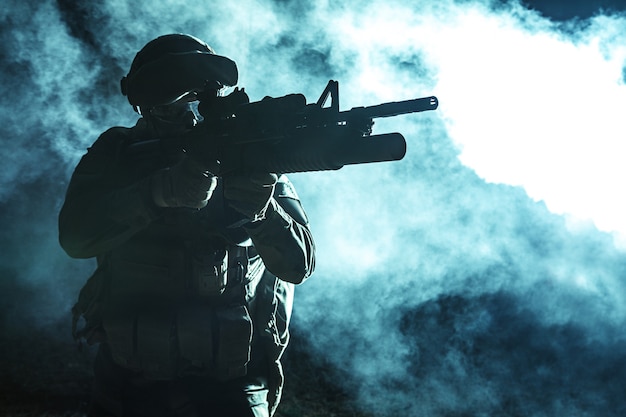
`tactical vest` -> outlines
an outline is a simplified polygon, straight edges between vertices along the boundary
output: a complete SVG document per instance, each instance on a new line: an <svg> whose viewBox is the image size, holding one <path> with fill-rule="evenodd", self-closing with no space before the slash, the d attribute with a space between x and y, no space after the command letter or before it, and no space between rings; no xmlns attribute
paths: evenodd
<svg viewBox="0 0 626 417"><path fill-rule="evenodd" d="M239 246L217 241L180 240L177 236L171 239L147 233L129 241L110 253L105 261L107 276L102 320L103 328L115 362L129 369L142 372L148 379L169 379L190 374L212 376L227 379L244 375L249 360L253 329L252 317L256 287L265 269L253 246Z"/></svg>
<svg viewBox="0 0 626 417"><path fill-rule="evenodd" d="M227 209L222 198L222 189L219 183L209 204L202 211L182 208L164 210L163 216L121 245L98 258L99 267L83 289L74 310L74 329L77 336L76 323L81 315L88 323L81 333L93 342L107 341L116 364L141 373L146 379L165 380L187 375L213 376L224 380L244 375L250 356L256 288L266 269L243 229L227 227L241 219L231 210ZM130 158L127 144L122 143L118 152L117 162L106 177L112 188L121 188L175 162L181 155L157 148L135 154Z"/></svg>
<svg viewBox="0 0 626 417"><path fill-rule="evenodd" d="M227 379L245 373L252 343L246 344L251 332L257 347L261 349L261 360L267 363L268 399L272 416L281 398L284 377L280 360L289 340L289 326L294 296L294 285L279 279L255 262L249 263L246 278L242 282L245 293L245 302L237 305L235 295L243 286L234 284L226 276L225 299L234 302L214 305L208 301L216 301L214 297L196 297L194 302L183 304L175 312L172 304L165 304L163 309L154 298L143 297L144 303L133 305L131 297L121 297L117 302L125 299L129 302L116 304L115 297L111 297L111 274L109 268L113 265L103 260L81 289L77 302L72 309L73 317L72 329L75 340L85 339L88 344L106 342L115 346L114 353L117 363L140 372L148 379L167 379L186 374L209 375L222 379ZM249 256L254 252L252 247L243 247L235 250L240 255L244 249ZM131 288L121 286L120 292L132 293ZM85 321L83 328L78 329L78 323L81 318ZM243 256L236 255L228 258L242 260Z"/></svg>

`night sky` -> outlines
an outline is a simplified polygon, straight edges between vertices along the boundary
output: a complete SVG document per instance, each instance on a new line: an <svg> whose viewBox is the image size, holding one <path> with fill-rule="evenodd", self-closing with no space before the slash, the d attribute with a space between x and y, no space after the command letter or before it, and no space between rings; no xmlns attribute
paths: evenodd
<svg viewBox="0 0 626 417"><path fill-rule="evenodd" d="M8 0L0 13L0 129L2 166L0 170L1 322L7 338L17 327L64 340L70 337L69 310L95 261L70 259L58 246L56 221L70 174L87 147L110 125L132 126L137 117L118 89L136 51L154 37L175 31L196 35L239 64L240 82L253 100L298 92L315 102L329 79L339 80L341 109L433 95L441 102L436 111L376 121L373 133L402 132L409 146L403 161L346 167L338 171L290 175L309 214L319 251L316 275L297 289L293 326L308 343L310 351L330 366L360 406L380 416L626 416L626 299L626 199L623 192L626 122L626 11L621 2L556 1L288 1L205 2L206 7L175 0L81 2ZM57 331L67 321L67 333Z"/></svg>

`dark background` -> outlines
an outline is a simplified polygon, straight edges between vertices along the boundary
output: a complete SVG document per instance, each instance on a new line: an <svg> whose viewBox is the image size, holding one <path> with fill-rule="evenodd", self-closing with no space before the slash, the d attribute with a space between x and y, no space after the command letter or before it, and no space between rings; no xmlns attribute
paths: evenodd
<svg viewBox="0 0 626 417"><path fill-rule="evenodd" d="M545 17L558 21L562 21L575 18L585 19L600 13L608 13L623 12L626 8L626 6L623 1L615 0L600 0L596 1L574 0L569 1L561 0L524 0L523 4L542 13Z"/></svg>

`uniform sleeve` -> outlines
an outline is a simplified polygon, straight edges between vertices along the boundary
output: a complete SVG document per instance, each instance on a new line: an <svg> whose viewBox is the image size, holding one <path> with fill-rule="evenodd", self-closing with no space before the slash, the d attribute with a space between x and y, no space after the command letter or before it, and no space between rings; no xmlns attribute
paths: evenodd
<svg viewBox="0 0 626 417"><path fill-rule="evenodd" d="M102 134L82 158L73 173L59 217L59 242L68 255L75 258L91 258L103 253L126 241L138 231L143 229L159 216L160 212L151 199L149 178L145 178L129 184L119 185L114 179L115 164L119 146L124 138L123 128L114 128Z"/></svg>
<svg viewBox="0 0 626 417"><path fill-rule="evenodd" d="M265 219L255 224L245 227L265 265L268 270L282 280L296 284L302 283L313 273L315 266L315 243L304 211L293 187L285 175L281 176L277 185L275 194L270 203Z"/></svg>

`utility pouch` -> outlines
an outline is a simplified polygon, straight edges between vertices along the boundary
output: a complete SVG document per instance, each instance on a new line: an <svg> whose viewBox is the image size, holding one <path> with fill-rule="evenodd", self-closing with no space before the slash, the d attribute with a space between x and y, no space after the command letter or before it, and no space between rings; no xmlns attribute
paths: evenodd
<svg viewBox="0 0 626 417"><path fill-rule="evenodd" d="M198 252L191 255L191 276L192 286L197 292L198 296L208 297L220 295L224 292L228 282L228 253L225 249L208 252Z"/></svg>
<svg viewBox="0 0 626 417"><path fill-rule="evenodd" d="M247 365L250 359L250 348L253 328L251 318L247 308L244 306L236 306L233 307L216 310L218 328L218 348L216 354L216 370L217 376L221 379L229 379L244 376L247 370Z"/></svg>

